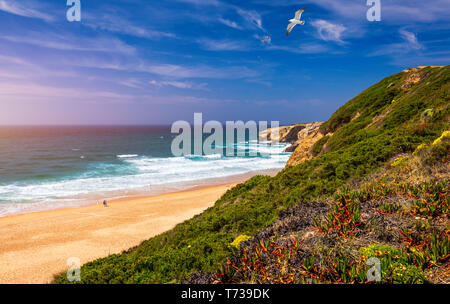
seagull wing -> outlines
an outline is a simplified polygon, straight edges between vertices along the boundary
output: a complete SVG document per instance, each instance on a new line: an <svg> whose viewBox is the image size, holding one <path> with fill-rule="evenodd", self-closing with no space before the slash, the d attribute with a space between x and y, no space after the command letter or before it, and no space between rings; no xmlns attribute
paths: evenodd
<svg viewBox="0 0 450 304"><path fill-rule="evenodd" d="M302 14L305 10L306 8L306 7L299 10L295 13L295 18L296 20L300 20Z"/></svg>
<svg viewBox="0 0 450 304"><path fill-rule="evenodd" d="M292 30L295 26L297 24L293 23L290 23L287 28L286 36L288 36Z"/></svg>

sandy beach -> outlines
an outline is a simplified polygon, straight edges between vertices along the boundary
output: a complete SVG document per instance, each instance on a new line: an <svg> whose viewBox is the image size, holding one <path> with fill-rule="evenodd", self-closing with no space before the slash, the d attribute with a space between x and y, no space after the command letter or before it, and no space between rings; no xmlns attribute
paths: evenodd
<svg viewBox="0 0 450 304"><path fill-rule="evenodd" d="M68 270L67 259L74 257L79 258L82 264L110 254L119 253L134 246L151 237L166 231L210 207L233 185L229 184L220 186L214 186L148 197L125 199L109 202L109 208L100 204L91 206L39 212L0 218L0 283L47 283L51 281L54 274Z"/></svg>

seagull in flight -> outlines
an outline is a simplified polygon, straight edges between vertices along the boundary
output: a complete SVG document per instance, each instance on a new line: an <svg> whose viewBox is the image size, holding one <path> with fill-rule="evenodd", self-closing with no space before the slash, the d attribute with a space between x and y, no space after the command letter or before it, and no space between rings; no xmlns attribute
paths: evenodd
<svg viewBox="0 0 450 304"><path fill-rule="evenodd" d="M260 40L264 43L269 43L270 45L271 41L271 37L269 36L265 36L267 37L264 37Z"/></svg>
<svg viewBox="0 0 450 304"><path fill-rule="evenodd" d="M305 23L304 21L300 21L300 19L302 15L303 12L305 11L306 7L297 11L294 18L289 20L290 23L289 24L287 28L286 36L290 36L289 35L292 30L297 24L302 25L306 24Z"/></svg>

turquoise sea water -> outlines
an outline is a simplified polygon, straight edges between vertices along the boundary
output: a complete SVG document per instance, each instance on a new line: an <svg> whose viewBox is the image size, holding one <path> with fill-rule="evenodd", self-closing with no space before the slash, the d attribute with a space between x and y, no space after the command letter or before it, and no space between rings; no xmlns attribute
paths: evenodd
<svg viewBox="0 0 450 304"><path fill-rule="evenodd" d="M245 151L247 155L226 157L221 154L173 157L170 149L172 141L176 134L170 134L170 127L122 127L0 127L0 216L33 211L73 206L98 200L184 189L197 185L205 184L213 179L220 179L272 169L282 169L291 154L283 152L286 144L273 145L249 141L231 143L235 151ZM259 151L258 156L250 156L248 151Z"/></svg>

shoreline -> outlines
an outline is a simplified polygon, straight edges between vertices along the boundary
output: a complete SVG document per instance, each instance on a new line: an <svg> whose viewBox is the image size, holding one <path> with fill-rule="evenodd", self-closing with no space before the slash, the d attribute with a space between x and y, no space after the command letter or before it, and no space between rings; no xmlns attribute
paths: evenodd
<svg viewBox="0 0 450 304"><path fill-rule="evenodd" d="M79 258L82 265L93 260L124 251L136 246L147 239L165 232L201 213L211 206L228 190L251 177L263 173L254 173L236 176L222 180L213 180L206 184L196 185L188 189L161 194L121 198L108 201L108 207L99 204L41 211L6 216L0 218L0 283L24 284L47 283L51 282L54 275L68 270L67 259L74 257ZM269 170L272 176L280 170Z"/></svg>
<svg viewBox="0 0 450 304"><path fill-rule="evenodd" d="M278 169L269 169L215 178L196 180L178 184L162 185L155 185L155 189L149 190L131 190L115 191L116 195L111 193L103 195L96 193L91 194L89 199L86 197L72 200L65 203L55 201L41 204L37 207L32 205L37 203L24 203L24 205L30 204L30 207L26 206L21 210L5 214L0 214L0 220L14 216L28 214L44 212L48 211L78 208L97 205L105 200L109 203L126 200L144 198L167 194L199 189L205 188L213 186L218 186L230 184L237 184L246 181L256 175L265 175L274 176L284 168L280 168ZM15 203L19 205L22 203Z"/></svg>

